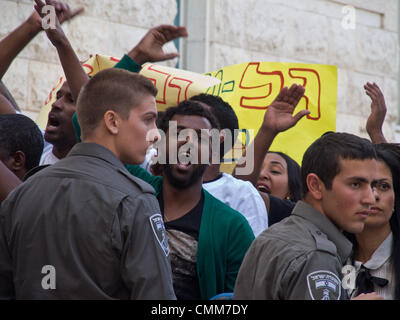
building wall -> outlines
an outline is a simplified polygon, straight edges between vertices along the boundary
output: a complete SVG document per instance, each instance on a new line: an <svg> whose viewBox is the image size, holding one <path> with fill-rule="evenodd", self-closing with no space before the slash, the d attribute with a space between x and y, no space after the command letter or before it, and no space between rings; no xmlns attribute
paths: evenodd
<svg viewBox="0 0 400 320"><path fill-rule="evenodd" d="M74 20L63 25L64 30L81 60L87 59L90 54L101 54L120 57L131 49L150 28L163 23L172 24L176 15L177 7L175 0L126 0L122 1L104 0L64 0L73 8L84 6L85 12ZM23 51L14 62L3 79L6 84L25 114L35 119L49 92L63 73L56 51L47 38L44 33L40 33ZM29 16L33 9L33 0L0 0L0 38L6 35ZM174 50L173 43L165 50ZM168 64L174 66L177 61L173 61Z"/></svg>
<svg viewBox="0 0 400 320"><path fill-rule="evenodd" d="M189 30L189 38L182 42L182 56L181 67L198 72L212 71L224 66L251 61L271 61L331 64L338 66L338 103L337 130L349 132L366 136L365 122L370 110L370 99L364 94L363 85L368 81L376 81L381 87L387 100L388 114L384 129L387 138L394 142L398 111L399 66L398 31L398 0L186 0L180 0L182 8L181 19ZM176 0L126 0L122 1L102 0L67 0L71 7L84 5L85 13L63 27L82 61L91 54L100 53L119 57L128 51L150 27L163 23L173 23L177 10ZM3 79L26 114L35 118L49 91L62 73L56 52L44 35L40 34L20 55ZM32 9L32 0L0 0L0 38L29 16ZM341 25L345 16L342 10L346 4L356 7L356 24L354 30L346 30ZM173 61L168 64L174 66L177 61ZM167 50L173 50L172 44Z"/></svg>
<svg viewBox="0 0 400 320"><path fill-rule="evenodd" d="M383 91L387 100L388 114L384 129L385 134L390 141L395 140L395 129L398 112L398 72L398 0L230 0L203 0L203 12L198 8L189 11L187 22L193 33L197 33L197 39L204 40L206 45L199 49L199 41L192 41L194 56L202 57L197 61L191 61L190 57L186 57L186 68L198 71L212 71L227 65L251 61L299 62L337 65L338 69L338 99L337 130L366 136L365 123L370 111L370 99L364 94L363 85L368 81L375 81ZM347 30L342 27L342 22L346 15L342 12L344 5L352 5L356 10L356 24L354 30ZM196 19L198 12L208 17L208 23L204 28Z"/></svg>

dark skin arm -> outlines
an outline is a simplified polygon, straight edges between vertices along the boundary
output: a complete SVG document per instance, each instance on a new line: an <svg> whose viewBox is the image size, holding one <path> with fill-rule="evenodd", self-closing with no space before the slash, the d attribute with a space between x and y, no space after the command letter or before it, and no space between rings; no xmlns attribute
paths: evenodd
<svg viewBox="0 0 400 320"><path fill-rule="evenodd" d="M179 53L173 53L165 54L162 48L166 43L180 37L187 37L187 32L185 27L178 27L171 25L160 25L160 26L150 29L140 41L127 55L138 64L142 64L146 62L155 62L168 60L179 56ZM78 95L81 89L89 79L81 66L77 57L67 38L58 24L56 30L47 30L46 33L50 40L57 49L65 74L73 96L76 101ZM40 6L44 5L43 1L35 0L37 4L40 13Z"/></svg>
<svg viewBox="0 0 400 320"><path fill-rule="evenodd" d="M35 10L27 20L26 20L8 35L0 41L0 79L2 79L12 62L23 49L38 33L42 31L41 22L41 18ZM56 13L61 15L60 22L62 23L72 18L82 12L82 7L74 11L68 11L68 14L61 14L66 11L67 6L58 2L57 3Z"/></svg>
<svg viewBox="0 0 400 320"><path fill-rule="evenodd" d="M67 18L72 14L69 8L65 4L57 3L56 1L48 0L44 2L40 0L35 0L35 9L42 19L45 15L41 13L42 9L45 5L51 5L55 7L57 14L55 29L49 28L45 30L45 32L48 38L57 50L60 61L70 88L74 101L77 101L80 90L89 79L89 77L83 69L77 56L68 39L62 30L60 21L61 21Z"/></svg>
<svg viewBox="0 0 400 320"><path fill-rule="evenodd" d="M1 161L0 162L0 203L6 199L9 193L22 183L22 182L16 175L11 172L5 164Z"/></svg>
<svg viewBox="0 0 400 320"><path fill-rule="evenodd" d="M146 34L140 41L128 54L135 62L141 65L147 62L158 62L167 60L175 58L180 55L177 53L171 53L165 54L162 48L165 44L171 41L180 37L187 37L188 35L186 28L182 26L177 27L172 25L161 25L156 27L149 30Z"/></svg>
<svg viewBox="0 0 400 320"><path fill-rule="evenodd" d="M30 41L41 31L41 27L36 18L37 18L36 11L30 15L31 16L4 38L0 42L0 79L2 78L15 58Z"/></svg>
<svg viewBox="0 0 400 320"><path fill-rule="evenodd" d="M3 95L11 104L15 110L20 111L20 109L18 105L9 91L2 81L0 81L0 95Z"/></svg>
<svg viewBox="0 0 400 320"><path fill-rule="evenodd" d="M302 86L294 84L290 88L284 87L275 100L268 108L265 114L264 120L258 133L253 142L253 146L249 146L254 148L254 169L249 175L239 175L236 168L244 167L246 164L242 159L235 169L233 175L237 178L247 181L250 181L255 187L257 183L264 159L273 141L278 134L291 128L297 124L302 118L311 112L307 110L303 110L294 115L294 111L304 94L305 90Z"/></svg>
<svg viewBox="0 0 400 320"><path fill-rule="evenodd" d="M0 114L11 114L16 113L14 108L10 102L4 96L0 94Z"/></svg>
<svg viewBox="0 0 400 320"><path fill-rule="evenodd" d="M379 87L376 83L367 83L364 87L366 94L370 97L372 101L371 106L371 113L367 121L366 128L371 140L374 144L385 143L387 142L382 130L387 111L385 100L382 92Z"/></svg>

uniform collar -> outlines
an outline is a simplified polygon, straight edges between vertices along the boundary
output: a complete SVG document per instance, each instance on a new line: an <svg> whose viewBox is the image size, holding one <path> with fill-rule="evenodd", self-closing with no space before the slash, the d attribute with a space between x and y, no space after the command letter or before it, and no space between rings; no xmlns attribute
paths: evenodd
<svg viewBox="0 0 400 320"><path fill-rule="evenodd" d="M300 217L310 222L315 226L323 233L327 236L327 238L335 244L340 258L342 263L344 264L351 253L352 249L352 244L334 224L326 217L320 212L313 207L306 203L302 201L298 201L294 209L293 210L292 214Z"/></svg>
<svg viewBox="0 0 400 320"><path fill-rule="evenodd" d="M68 155L68 157L73 156L85 156L94 157L105 161L125 171L126 170L122 162L107 148L95 143L77 143L71 150Z"/></svg>

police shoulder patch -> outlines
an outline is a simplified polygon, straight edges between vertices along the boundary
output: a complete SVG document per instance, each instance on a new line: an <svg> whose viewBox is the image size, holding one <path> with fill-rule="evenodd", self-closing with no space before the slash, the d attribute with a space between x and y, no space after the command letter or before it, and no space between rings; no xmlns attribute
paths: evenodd
<svg viewBox="0 0 400 320"><path fill-rule="evenodd" d="M154 214L149 218L152 229L155 236L158 242L166 256L170 255L169 254L169 249L168 242L166 234L166 232L163 220L161 214Z"/></svg>
<svg viewBox="0 0 400 320"><path fill-rule="evenodd" d="M341 281L337 275L329 271L324 270L320 270L311 273L307 275L307 283L310 295L313 300L340 300L341 294Z"/></svg>

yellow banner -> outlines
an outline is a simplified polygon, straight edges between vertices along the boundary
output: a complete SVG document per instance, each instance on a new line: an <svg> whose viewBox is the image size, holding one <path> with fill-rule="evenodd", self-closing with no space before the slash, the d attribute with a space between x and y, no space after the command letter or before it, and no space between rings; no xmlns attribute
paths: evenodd
<svg viewBox="0 0 400 320"><path fill-rule="evenodd" d="M220 84L207 90L206 93L219 96L232 106L239 120L239 127L245 131L253 128L254 134L247 134L247 144L251 142L261 126L266 111L269 106L285 86L289 87L293 84L299 84L305 86L305 93L294 113L306 109L311 111L310 115L303 119L293 128L277 136L270 150L283 152L287 154L300 164L305 150L318 138L327 131L336 131L337 78L337 66L309 64L286 63L250 62L231 66L207 74L221 80Z"/></svg>
<svg viewBox="0 0 400 320"><path fill-rule="evenodd" d="M140 74L151 80L158 90L158 94L156 98L158 111L164 111L169 107L178 105L181 102L189 99L193 96L203 93L209 88L218 85L221 81L213 77L208 76L188 71L167 67L149 63L145 63L139 73Z"/></svg>
<svg viewBox="0 0 400 320"><path fill-rule="evenodd" d="M243 131L242 141L246 144L251 143L261 126L266 110L284 86L290 87L294 83L305 86L305 95L300 102L295 112L305 109L310 110L311 114L302 120L293 128L278 135L270 149L271 150L284 152L301 164L303 154L310 144L326 132L336 130L337 76L337 70L336 66L310 64L284 63L252 62L230 66L204 75L191 72L148 63L144 65L140 73L151 80L158 89L157 102L158 110L162 111L202 92L219 96L231 105L239 120L239 126ZM115 58L101 55L95 55L83 64L85 71L91 76L104 69L113 67L119 60ZM56 99L56 93L61 87L66 78L61 77L58 83L51 91L36 121L41 128L45 129L47 122L48 113ZM225 158L237 158L241 153L242 148L240 142L234 156L230 155ZM232 167L226 167L226 172L230 172Z"/></svg>
<svg viewBox="0 0 400 320"><path fill-rule="evenodd" d="M142 67L140 74L151 80L158 90L158 94L156 98L159 111L163 111L170 106L175 106L195 95L202 93L209 88L219 84L220 80L212 77L188 71L168 67L149 63L145 63ZM111 68L120 60L113 57L98 55L94 55L82 65L88 75L93 76L103 69ZM45 104L42 108L36 121L40 128L45 129L47 122L48 114L51 109L51 105L56 101L56 94L65 81L65 77L61 77L58 83L51 91L48 98L46 100Z"/></svg>

